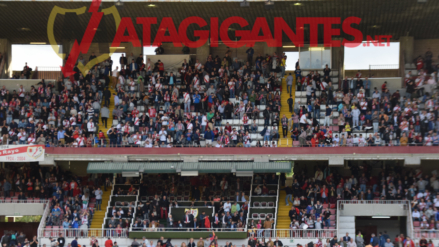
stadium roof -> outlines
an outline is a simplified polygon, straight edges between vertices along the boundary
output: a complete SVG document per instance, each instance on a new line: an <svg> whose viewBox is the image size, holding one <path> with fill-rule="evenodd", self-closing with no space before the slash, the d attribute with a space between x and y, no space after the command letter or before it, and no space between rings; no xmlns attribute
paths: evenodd
<svg viewBox="0 0 439 247"><path fill-rule="evenodd" d="M329 0L327 1L275 1L273 9L267 9L263 1L250 2L250 7L240 7L239 1L217 1L213 2L201 1L179 2L159 1L155 2L147 1L124 2L123 7L118 9L121 17L132 17L138 36L142 38L142 25L135 24L135 17L157 17L159 24L162 17L172 17L176 24L189 16L200 16L208 22L210 17L219 17L219 22L231 16L242 16L252 25L256 17L266 17L269 25L273 30L273 17L283 17L290 26L294 26L296 17L339 17L343 20L348 17L355 16L362 19L358 29L365 35L392 35L396 39L402 36L412 36L416 39L426 39L439 38L439 19L437 15L439 11L439 5L436 0L429 0L425 3L420 3L416 0ZM47 33L48 18L54 6L70 9L90 6L90 2L84 1L61 1L57 2L33 1L0 1L0 12L0 38L6 38L15 43L48 42ZM56 16L54 31L56 39L59 43L64 39L81 39L92 14L87 12L78 16L74 12ZM103 17L93 42L112 42L115 32L114 19L109 15ZM113 5L115 1L103 1L100 8L107 8ZM152 25L151 32L154 37L159 25ZM309 36L309 28L305 25L305 42ZM193 33L197 25L190 25L188 33ZM341 28L341 25L334 25L334 28ZM232 31L239 28L232 25ZM323 39L321 31L319 37ZM285 34L283 40L287 40Z"/></svg>
<svg viewBox="0 0 439 247"><path fill-rule="evenodd" d="M245 163L213 162L196 162L192 163L188 162L174 162L160 163L134 162L130 163L122 162L89 162L87 169L87 173L111 173L134 172L157 173L174 173L184 171L197 171L200 173L220 173L243 172L269 172L273 173L278 172L291 172L291 162L249 162Z"/></svg>

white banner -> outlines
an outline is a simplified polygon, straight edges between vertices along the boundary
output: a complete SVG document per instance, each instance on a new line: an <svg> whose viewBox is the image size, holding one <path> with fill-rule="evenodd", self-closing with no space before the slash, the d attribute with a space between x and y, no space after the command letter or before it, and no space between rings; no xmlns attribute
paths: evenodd
<svg viewBox="0 0 439 247"><path fill-rule="evenodd" d="M6 145L4 146L0 146L0 162L27 162L44 161L45 147L44 145Z"/></svg>

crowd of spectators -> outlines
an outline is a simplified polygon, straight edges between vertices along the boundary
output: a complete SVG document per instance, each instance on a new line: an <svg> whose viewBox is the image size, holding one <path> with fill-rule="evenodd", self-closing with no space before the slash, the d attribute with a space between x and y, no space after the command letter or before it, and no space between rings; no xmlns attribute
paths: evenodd
<svg viewBox="0 0 439 247"><path fill-rule="evenodd" d="M190 231L207 231L220 228L232 231L243 231L247 222L247 216L250 205L248 205L250 189L250 182L245 178L239 178L214 174L204 175L200 177L193 177L189 178L163 174L163 175L156 179L149 177L140 182L139 195L140 200L137 203L137 208L132 228L136 231L156 231L162 228L168 230L177 231L181 230ZM201 209L195 215L189 211L185 211L185 215L180 218L175 218L169 210L170 206L171 208L188 207L204 207L208 208L213 207L214 211L211 215ZM165 186L156 185L161 184Z"/></svg>
<svg viewBox="0 0 439 247"><path fill-rule="evenodd" d="M112 68L113 64L111 59L95 66L85 76L75 67L76 74L63 80L58 80L55 85L42 81L28 92L21 85L11 92L3 86L0 95L2 105L0 111L0 123L2 123L2 136L1 140L3 144L38 144L50 146L67 146L80 147L103 146L143 146L147 147L200 146L200 140L205 140L206 147L214 144L218 147L243 146L250 147L252 143L251 133L261 133L264 143L254 141L253 145L264 146L276 146L275 140L280 137L277 128L279 124L280 94L276 89L281 89L280 78L284 72L286 56L270 55L253 57L254 50L250 48L247 62L232 60L228 50L224 57L209 55L205 64L194 61L184 61L179 71L169 72L164 70L164 64L160 61L154 64L149 60L144 62L142 54L137 57L120 57L120 67ZM114 108L111 120L109 111L110 97L114 97ZM100 120L105 127L111 127L106 133L97 129ZM225 123L239 120L240 127ZM113 96L109 87L115 88L116 92ZM88 60L95 58L93 53ZM117 121L113 126L113 119Z"/></svg>
<svg viewBox="0 0 439 247"><path fill-rule="evenodd" d="M168 71L160 60L154 63L149 59L145 62L142 55L122 56L117 67L113 71L113 61L109 59L94 67L85 76L75 67L76 74L52 84L43 80L27 92L21 84L15 90L2 87L0 94L0 122L2 126L0 140L2 144L39 144L49 146L88 147L198 147L202 145L209 147L276 147L280 135L278 127L281 122L283 137L290 136L296 146L336 146L427 145L439 145L438 93L435 89L437 82L437 67L428 62L431 52L418 59L415 74L408 70L405 80L406 86L404 96L397 90L391 94L385 81L380 88L371 88L371 81L359 71L355 77L343 79L337 87L331 82L331 69L327 66L321 71L311 71L305 75L297 62L295 72L287 77L287 91L292 94L292 82L296 80L297 91L304 100L293 102L292 96L288 101L291 117L278 115L282 106L280 96L281 80L285 74L286 56L276 54L254 57L253 47L246 50L248 61L232 58L229 49L223 57L209 55L204 64L197 61L184 61L178 71ZM110 113L110 102L114 103L114 110ZM98 129L99 122L108 129ZM26 64L23 74L30 69ZM93 52L89 60L96 57ZM81 56L78 61L85 62Z"/></svg>
<svg viewBox="0 0 439 247"><path fill-rule="evenodd" d="M437 87L437 71L423 65L418 67L417 75L412 75L412 71L408 71L405 80L405 94L401 95L400 90L390 93L387 82L382 83L381 88L371 87L371 80L358 71L355 77L345 78L340 84L338 88L334 87L329 76L331 69L325 68L322 75L317 71L311 71L306 75L301 74L300 66L296 67L297 92L304 92L294 108L290 107L290 111L293 115L285 122L293 140L299 142L295 145L317 147L336 146L439 146L439 124L438 111L439 105ZM287 80L293 80L291 74Z"/></svg>
<svg viewBox="0 0 439 247"><path fill-rule="evenodd" d="M64 171L58 166L47 168L41 167L36 164L32 163L19 166L8 166L0 171L2 199L6 201L31 202L36 201L47 200L51 208L49 213L45 221L47 226L51 226L63 227L63 229L87 229L90 224L93 217L94 210L101 210L100 205L102 201L102 191L99 185L109 186L111 179L92 174L88 179L81 178L69 172Z"/></svg>
<svg viewBox="0 0 439 247"><path fill-rule="evenodd" d="M436 195L439 190L439 180L436 172L434 171L430 174L424 174L420 169L404 169L399 165L388 165L384 168L376 175L372 174L373 165L369 162L364 162L360 165L354 165L349 163L350 171L350 175L343 177L338 169L321 168L317 166L313 177L305 176L309 173L305 170L302 170L295 175L293 185L284 187L287 195L285 201L286 205L292 204L292 209L288 212L291 222L290 229L320 229L329 228L335 225L334 218L331 222L331 210L336 208L337 200L409 200L412 202L413 216L416 228L437 230L437 220L439 220L439 213L436 207L439 206L439 195Z"/></svg>

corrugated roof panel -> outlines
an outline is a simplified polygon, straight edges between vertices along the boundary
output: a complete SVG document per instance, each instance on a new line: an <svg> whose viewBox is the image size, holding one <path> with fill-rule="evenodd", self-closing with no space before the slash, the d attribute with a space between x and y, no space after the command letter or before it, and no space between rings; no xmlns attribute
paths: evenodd
<svg viewBox="0 0 439 247"><path fill-rule="evenodd" d="M89 163L88 167L87 168L87 173L121 173L123 170L123 165L122 167L121 163L103 162L95 162L93 163Z"/></svg>
<svg viewBox="0 0 439 247"><path fill-rule="evenodd" d="M273 172L271 173L278 172L290 172L291 170L291 163L289 162L268 162L264 163L254 163L253 166L253 171L256 172Z"/></svg>
<svg viewBox="0 0 439 247"><path fill-rule="evenodd" d="M176 169L178 165L181 162L171 162L163 163L157 162L153 162L151 163L142 163L141 168L146 173L176 173Z"/></svg>
<svg viewBox="0 0 439 247"><path fill-rule="evenodd" d="M237 162L239 163L235 163L236 171L253 171L253 164L256 164L253 162Z"/></svg>
<svg viewBox="0 0 439 247"><path fill-rule="evenodd" d="M139 169L142 165L142 163L123 163L123 171L126 172L139 172Z"/></svg>
<svg viewBox="0 0 439 247"><path fill-rule="evenodd" d="M181 163L181 171L198 171L199 163L197 162L190 162L186 163Z"/></svg>
<svg viewBox="0 0 439 247"><path fill-rule="evenodd" d="M202 173L204 172L207 173L229 173L231 172L233 167L233 163L225 162L200 162L198 171Z"/></svg>

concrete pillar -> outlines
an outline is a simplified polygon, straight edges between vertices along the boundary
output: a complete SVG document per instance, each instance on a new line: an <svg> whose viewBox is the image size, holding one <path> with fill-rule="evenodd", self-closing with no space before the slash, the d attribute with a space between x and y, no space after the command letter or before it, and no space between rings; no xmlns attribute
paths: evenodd
<svg viewBox="0 0 439 247"><path fill-rule="evenodd" d="M196 48L196 59L198 59L200 63L204 64L206 62L208 55L209 57L210 51L210 47L207 41L203 46Z"/></svg>
<svg viewBox="0 0 439 247"><path fill-rule="evenodd" d="M402 36L404 37L400 37L400 56L403 56L404 58L404 64L400 65L402 66L406 66L404 65L408 63L412 63L412 62L414 58L414 37L412 36Z"/></svg>
<svg viewBox="0 0 439 247"><path fill-rule="evenodd" d="M67 59L70 52L73 46L74 42L74 40L72 39L63 39L60 46L59 47L59 51L57 51L61 54L65 54L65 56L63 60L63 66L65 65L66 59Z"/></svg>
<svg viewBox="0 0 439 247"><path fill-rule="evenodd" d="M2 54L5 61L5 65L4 66L3 71L0 71L0 76L1 74L2 78L9 78L11 75L12 69L11 71L12 53L12 43L7 39L0 39L0 51Z"/></svg>
<svg viewBox="0 0 439 247"><path fill-rule="evenodd" d="M270 55L270 56L274 54L274 52L278 52L278 48L276 47L268 47L266 43L263 43L264 47L264 54L261 54L264 56L266 54Z"/></svg>
<svg viewBox="0 0 439 247"><path fill-rule="evenodd" d="M138 54L143 54L143 46L139 47L135 47L131 44L133 43L124 43L126 53L126 57L130 57L130 54L133 53L133 56L137 58L140 55ZM132 62L130 61L128 61L128 64ZM142 41L139 42L142 44Z"/></svg>

